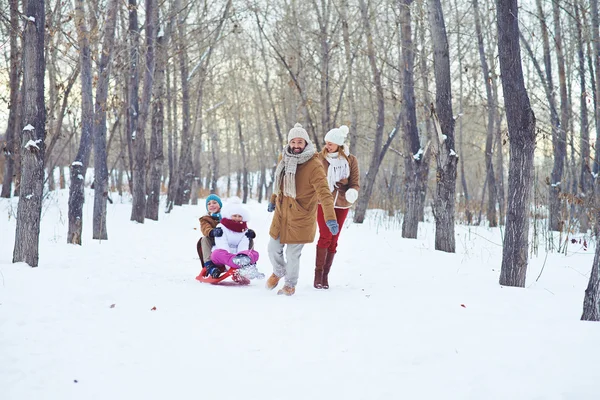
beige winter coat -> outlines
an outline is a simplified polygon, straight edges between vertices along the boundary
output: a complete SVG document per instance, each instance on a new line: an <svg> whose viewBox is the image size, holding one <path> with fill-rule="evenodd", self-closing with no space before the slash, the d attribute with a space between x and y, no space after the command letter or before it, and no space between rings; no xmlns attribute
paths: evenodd
<svg viewBox="0 0 600 400"><path fill-rule="evenodd" d="M345 195L347 190L351 188L359 191L360 187L360 173L357 158L351 154L348 157L348 162L350 170L350 176L337 182L336 187L332 193L335 204L334 203L335 208L350 208L353 204L347 201ZM325 170L326 177L328 171L329 165L323 153L319 153L319 157Z"/></svg>
<svg viewBox="0 0 600 400"><path fill-rule="evenodd" d="M318 202L322 204L325 220L336 220L333 204L333 197L329 190L326 175L317 154L306 162L297 166L296 177L296 199L281 194L271 196L271 202L276 204L275 210L269 233L272 238L279 239L281 244L305 244L314 242L317 227L316 220Z"/></svg>

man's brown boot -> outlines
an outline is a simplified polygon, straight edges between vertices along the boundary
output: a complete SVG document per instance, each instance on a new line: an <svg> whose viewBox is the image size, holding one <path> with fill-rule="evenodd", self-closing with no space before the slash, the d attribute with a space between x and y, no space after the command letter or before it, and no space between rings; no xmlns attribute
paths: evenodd
<svg viewBox="0 0 600 400"><path fill-rule="evenodd" d="M327 252L327 248L323 248L316 246L316 257L314 283L314 287L318 289L322 289L323 269L326 258Z"/></svg>
<svg viewBox="0 0 600 400"><path fill-rule="evenodd" d="M281 295L292 296L295 292L295 288L286 285L276 293L279 295Z"/></svg>
<svg viewBox="0 0 600 400"><path fill-rule="evenodd" d="M266 283L266 288L270 290L274 289L277 286L280 279L280 277L279 277L273 273L268 279Z"/></svg>
<svg viewBox="0 0 600 400"><path fill-rule="evenodd" d="M334 251L333 253L328 251L326 255L325 262L323 269L322 280L322 288L325 289L329 289L328 279L328 275L330 271L334 257L336 253Z"/></svg>

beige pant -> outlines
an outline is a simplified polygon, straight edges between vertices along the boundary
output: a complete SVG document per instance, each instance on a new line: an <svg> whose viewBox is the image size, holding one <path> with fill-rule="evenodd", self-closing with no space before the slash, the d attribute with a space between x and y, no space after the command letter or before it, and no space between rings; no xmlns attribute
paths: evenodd
<svg viewBox="0 0 600 400"><path fill-rule="evenodd" d="M273 273L279 277L285 277L285 285L289 287L295 287L298 281L301 252L304 244L281 244L278 237L278 239L270 238L268 246L268 252L270 260L273 266ZM284 259L284 247L287 246L286 251L286 256Z"/></svg>

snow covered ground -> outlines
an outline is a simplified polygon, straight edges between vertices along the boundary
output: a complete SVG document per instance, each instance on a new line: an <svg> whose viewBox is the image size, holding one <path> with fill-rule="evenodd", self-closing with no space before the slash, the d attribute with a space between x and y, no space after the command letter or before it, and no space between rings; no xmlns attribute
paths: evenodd
<svg viewBox="0 0 600 400"><path fill-rule="evenodd" d="M422 224L418 240L401 239L399 223L373 211L363 225L346 222L330 278L331 290L321 291L311 288L315 245L305 246L296 296L284 297L265 289L263 280L246 287L207 285L194 280L201 267L194 247L199 236L198 218L205 213L204 205L178 207L170 214L160 214L160 222L130 223L130 204L125 200L108 206L108 241L91 241L92 192L84 207L84 246L66 245L68 192L52 193L44 205L38 269L11 263L15 228L16 200L0 199L0 400L133 399L555 399L591 400L599 398L600 324L579 321L594 249L571 243L568 255L542 254L531 259L526 290L498 286L501 257L501 230L457 226L457 254L435 252L433 223ZM250 203L253 218L249 225L257 231L256 248L261 254L258 267L268 275L271 271L266 251L271 214L266 212L266 204Z"/></svg>

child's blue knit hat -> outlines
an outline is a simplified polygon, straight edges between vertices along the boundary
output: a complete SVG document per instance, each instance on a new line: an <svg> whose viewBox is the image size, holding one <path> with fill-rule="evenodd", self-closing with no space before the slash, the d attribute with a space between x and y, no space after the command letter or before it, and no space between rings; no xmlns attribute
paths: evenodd
<svg viewBox="0 0 600 400"><path fill-rule="evenodd" d="M218 196L215 194L211 194L206 198L206 202L207 212L208 210L208 202L212 200L216 201L219 205L220 208L222 208L222 201L219 196Z"/></svg>

